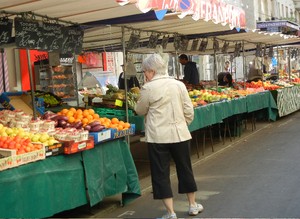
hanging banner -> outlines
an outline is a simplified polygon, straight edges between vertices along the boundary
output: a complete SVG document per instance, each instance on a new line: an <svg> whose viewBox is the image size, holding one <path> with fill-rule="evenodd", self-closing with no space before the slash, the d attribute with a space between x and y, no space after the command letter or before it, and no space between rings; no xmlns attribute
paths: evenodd
<svg viewBox="0 0 300 219"><path fill-rule="evenodd" d="M8 18L3 17L1 18L0 19L0 45L5 44L11 42L12 36L11 38L12 33L13 21L12 19L8 19Z"/></svg>
<svg viewBox="0 0 300 219"><path fill-rule="evenodd" d="M28 20L21 18L17 17L14 19L15 23L15 40L17 47L23 48L34 49L41 49L42 43L43 43L42 32L42 23L41 23L37 21Z"/></svg>
<svg viewBox="0 0 300 219"><path fill-rule="evenodd" d="M246 28L246 22L245 11L241 8L226 3L219 0L163 0L137 0L136 6L143 12L146 12L152 9L157 11L162 10L170 10L176 12L181 12L180 19L187 15L191 15L194 20L202 19L206 21L212 21L216 23L227 24L232 28ZM116 2L120 3L120 0L116 0Z"/></svg>

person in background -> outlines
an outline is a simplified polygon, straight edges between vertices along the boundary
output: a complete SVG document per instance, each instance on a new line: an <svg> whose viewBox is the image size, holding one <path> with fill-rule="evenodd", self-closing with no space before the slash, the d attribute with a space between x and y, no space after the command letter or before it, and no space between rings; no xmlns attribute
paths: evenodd
<svg viewBox="0 0 300 219"><path fill-rule="evenodd" d="M183 66L184 64L184 74L183 81L189 84L198 85L199 83L199 74L197 68L196 63L188 60L188 58L186 54L181 54L179 57L179 61Z"/></svg>
<svg viewBox="0 0 300 219"><path fill-rule="evenodd" d="M135 112L139 115L145 116L145 136L147 144L150 163L151 176L153 191L153 199L161 199L168 213L162 218L177 218L173 205L173 196L170 178L170 161L172 157L176 165L176 169L179 183L178 192L181 194L186 194L189 204L189 214L194 216L203 211L203 205L197 204L195 194L197 187L194 177L190 157L190 143L191 135L188 129L188 125L193 121L194 115L194 109L189 97L188 92L184 84L180 81L170 78L167 71L167 64L159 54L153 54L145 59L142 64L142 68L144 72L145 82L141 89L140 97L135 107Z"/></svg>
<svg viewBox="0 0 300 219"><path fill-rule="evenodd" d="M127 89L129 90L134 87L139 87L140 89L140 85L138 79L137 80L136 76L131 76L127 78ZM124 70L124 65L121 65L123 70L123 72L119 75L118 84L119 89L123 89L123 90L125 89L125 85Z"/></svg>
<svg viewBox="0 0 300 219"><path fill-rule="evenodd" d="M224 68L225 72L229 72L230 74L230 62L228 60L226 61L225 62Z"/></svg>

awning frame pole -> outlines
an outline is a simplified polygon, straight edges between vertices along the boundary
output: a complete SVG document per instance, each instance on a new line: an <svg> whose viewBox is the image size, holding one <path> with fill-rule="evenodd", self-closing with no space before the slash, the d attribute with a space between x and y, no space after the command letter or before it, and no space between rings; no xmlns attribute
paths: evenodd
<svg viewBox="0 0 300 219"><path fill-rule="evenodd" d="M291 80L291 50L289 46L288 48L288 69L289 83Z"/></svg>
<svg viewBox="0 0 300 219"><path fill-rule="evenodd" d="M125 34L125 28L126 27L122 26L122 44L123 58L123 62L124 68L123 73L125 84L124 82L125 90L125 106L126 118L126 122L129 122L128 107L128 98L127 91L128 89L127 84L126 67L126 51ZM128 145L129 148L130 146L130 137L128 136L126 136L126 140Z"/></svg>
<svg viewBox="0 0 300 219"><path fill-rule="evenodd" d="M33 110L33 117L35 121L37 119L36 104L34 90L34 86L32 70L31 66L30 51L29 49L26 49L27 55L28 64L29 76L30 82L31 94L31 98Z"/></svg>
<svg viewBox="0 0 300 219"><path fill-rule="evenodd" d="M247 71L246 68L246 64L245 49L245 41L242 42L243 54L243 75L244 89L246 89L246 76L247 78L246 71Z"/></svg>

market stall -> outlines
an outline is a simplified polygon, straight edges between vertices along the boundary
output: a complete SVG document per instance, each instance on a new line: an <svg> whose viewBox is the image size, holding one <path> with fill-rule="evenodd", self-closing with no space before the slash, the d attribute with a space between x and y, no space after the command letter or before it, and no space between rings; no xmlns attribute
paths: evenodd
<svg viewBox="0 0 300 219"><path fill-rule="evenodd" d="M271 91L272 94L276 102L278 109L278 113L279 117L285 116L291 113L298 111L300 108L300 86L298 85L299 86L288 87Z"/></svg>
<svg viewBox="0 0 300 219"><path fill-rule="evenodd" d="M137 173L128 147L126 143L123 139L99 144L93 149L79 153L70 155L63 155L53 156L41 161L31 163L4 171L0 172L0 192L1 196L0 217L5 218L39 218L50 217L57 213L87 204L92 206L99 202L106 197L118 194L122 194L122 202L126 203L135 198L141 195Z"/></svg>

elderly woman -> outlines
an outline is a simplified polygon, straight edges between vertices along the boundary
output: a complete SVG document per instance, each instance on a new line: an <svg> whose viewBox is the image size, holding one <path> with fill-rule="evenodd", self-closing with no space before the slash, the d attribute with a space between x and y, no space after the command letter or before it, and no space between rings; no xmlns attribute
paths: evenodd
<svg viewBox="0 0 300 219"><path fill-rule="evenodd" d="M172 157L176 165L176 169L178 177L179 185L178 189L180 194L186 194L189 202L189 215L196 215L203 211L203 206L195 202L195 194L197 188L192 169L190 157L190 151L189 144L191 137L188 126L192 121L194 117L194 113L193 106L191 102L186 88L183 83L168 76L167 65L159 54L153 54L143 61L142 66L145 78L145 83L142 88L140 98L136 105L135 110L137 114L145 116L145 135L148 146L148 150L149 156L154 199L161 199L166 207L167 213L163 218L177 218L176 214L173 207L173 196L170 179L170 159Z"/></svg>

